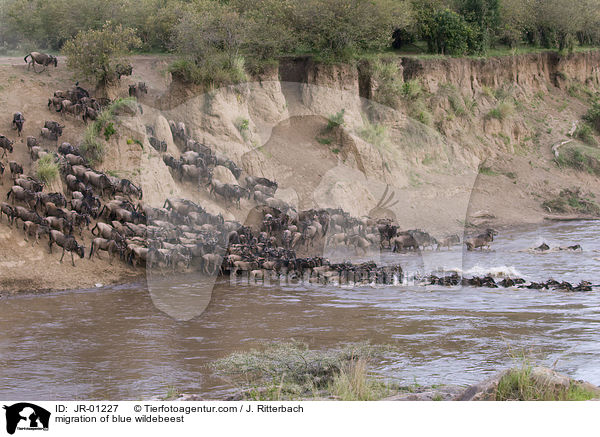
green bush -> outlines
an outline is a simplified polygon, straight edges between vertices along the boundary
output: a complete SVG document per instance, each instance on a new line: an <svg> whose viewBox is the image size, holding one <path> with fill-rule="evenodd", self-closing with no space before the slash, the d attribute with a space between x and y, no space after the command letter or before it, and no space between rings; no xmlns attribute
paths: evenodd
<svg viewBox="0 0 600 437"><path fill-rule="evenodd" d="M316 139L318 143L324 145L328 145L332 143L332 141L330 138L318 137Z"/></svg>
<svg viewBox="0 0 600 437"><path fill-rule="evenodd" d="M130 50L141 45L141 41L135 34L135 30L119 25L115 25L108 20L101 29L80 31L76 37L66 42L62 50L67 58L67 65L73 70L85 77L94 80L99 84L105 85L117 80L117 64L127 64L126 57Z"/></svg>
<svg viewBox="0 0 600 437"><path fill-rule="evenodd" d="M421 82L417 79L413 79L405 82L402 86L402 94L406 99L414 100L421 96L422 92L422 87Z"/></svg>
<svg viewBox="0 0 600 437"><path fill-rule="evenodd" d="M244 140L246 141L248 140L249 130L249 120L245 118L240 117L236 119L235 123L234 123L237 129Z"/></svg>
<svg viewBox="0 0 600 437"><path fill-rule="evenodd" d="M572 380L568 387L557 387L553 385L546 385L541 383L532 377L532 366L523 365L521 368L509 370L500 380L497 387L495 401L580 401L593 399L596 394L583 388L581 384Z"/></svg>
<svg viewBox="0 0 600 437"><path fill-rule="evenodd" d="M594 146L598 144L594 136L593 129L588 123L581 123L577 128L574 133L574 137L579 139L586 144Z"/></svg>
<svg viewBox="0 0 600 437"><path fill-rule="evenodd" d="M80 145L80 151L82 156L92 165L97 165L103 161L105 153L105 147L103 142L98 138L97 127L94 123L85 130L83 139Z"/></svg>
<svg viewBox="0 0 600 437"><path fill-rule="evenodd" d="M542 206L552 213L576 213L587 214L596 216L600 215L600 207L597 203L582 195L579 188L572 189L563 189L556 198L543 202Z"/></svg>
<svg viewBox="0 0 600 437"><path fill-rule="evenodd" d="M509 102L501 102L487 114L487 119L493 119L504 120L511 116L514 112L514 105Z"/></svg>
<svg viewBox="0 0 600 437"><path fill-rule="evenodd" d="M83 139L80 145L80 150L83 157L92 165L100 164L103 161L105 153L105 146L101 139L103 136L106 142L117 133L114 123L117 116L123 113L135 113L136 109L136 100L133 98L118 98L103 110L100 113L95 121L86 128Z"/></svg>
<svg viewBox="0 0 600 437"><path fill-rule="evenodd" d="M363 139L377 148L380 149L384 148L387 142L387 136L386 127L380 124L372 123L367 119L363 119L363 127L358 131L358 135Z"/></svg>
<svg viewBox="0 0 600 437"><path fill-rule="evenodd" d="M213 52L205 57L202 62L197 64L189 60L178 60L172 63L168 69L174 78L184 83L188 83L205 86L210 89L247 81L248 76L245 70L245 60L242 56L237 56L232 59L226 54L217 52Z"/></svg>
<svg viewBox="0 0 600 437"><path fill-rule="evenodd" d="M428 45L429 51L435 53L449 55L462 55L479 53L481 49L476 28L475 26L471 25L459 14L449 9L445 9L435 11L426 17L426 21L422 23L423 29L423 35Z"/></svg>
<svg viewBox="0 0 600 437"><path fill-rule="evenodd" d="M400 70L397 60L385 61L378 59L371 64L371 79L376 85L373 95L373 99L379 103L396 109L400 96L404 94L404 88L402 72Z"/></svg>
<svg viewBox="0 0 600 437"><path fill-rule="evenodd" d="M600 101L594 101L591 106L583 117L583 119L591 124L596 130L596 131L600 132Z"/></svg>
<svg viewBox="0 0 600 437"><path fill-rule="evenodd" d="M335 114L329 116L328 118L328 122L325 130L328 132L333 130L339 127L344 125L345 121L344 122L345 109L342 109L342 110Z"/></svg>
<svg viewBox="0 0 600 437"><path fill-rule="evenodd" d="M41 157L36 163L36 174L39 180L45 183L50 183L56 179L58 175L58 166L54 159L53 155L48 154Z"/></svg>

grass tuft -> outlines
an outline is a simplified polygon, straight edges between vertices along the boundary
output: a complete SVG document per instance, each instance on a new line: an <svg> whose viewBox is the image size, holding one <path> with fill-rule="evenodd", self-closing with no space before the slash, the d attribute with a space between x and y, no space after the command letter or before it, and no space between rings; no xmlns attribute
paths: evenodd
<svg viewBox="0 0 600 437"><path fill-rule="evenodd" d="M596 394L583 388L579 383L572 381L568 387L559 387L543 384L532 377L532 366L524 364L519 368L512 369L505 375L499 381L496 393L496 401L580 401L593 399Z"/></svg>
<svg viewBox="0 0 600 437"><path fill-rule="evenodd" d="M260 350L254 349L247 352L235 353L213 363L212 368L219 375L231 378L241 388L244 397L256 400L271 400L294 399L321 396L339 396L348 399L353 397L374 399L380 392L376 388L379 384L368 380L367 364L371 360L382 355L386 348L373 346L367 343L351 344L338 349L321 351L309 349L305 343L293 341L282 343L270 343Z"/></svg>
<svg viewBox="0 0 600 437"><path fill-rule="evenodd" d="M543 202L542 206L550 212L565 213L576 213L587 214L596 216L600 215L600 207L597 203L581 194L579 188L575 188L573 189L563 189L556 198Z"/></svg>
<svg viewBox="0 0 600 437"><path fill-rule="evenodd" d="M36 175L38 179L45 183L50 183L56 179L58 175L59 171L58 164L54 160L54 155L48 154L43 156L37 161L36 166Z"/></svg>

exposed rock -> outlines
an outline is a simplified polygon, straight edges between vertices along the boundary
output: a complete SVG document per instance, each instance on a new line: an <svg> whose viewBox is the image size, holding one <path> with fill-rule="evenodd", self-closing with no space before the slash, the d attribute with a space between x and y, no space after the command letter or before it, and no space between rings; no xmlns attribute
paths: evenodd
<svg viewBox="0 0 600 437"><path fill-rule="evenodd" d="M235 185L239 185L235 177L228 168L218 165L214 169L213 174L213 178L218 181L222 183L230 184Z"/></svg>
<svg viewBox="0 0 600 437"><path fill-rule="evenodd" d="M499 382L504 376L510 372L510 370L506 370L498 374L481 382L471 386L454 398L454 400L461 401L472 401L495 400L497 390Z"/></svg>

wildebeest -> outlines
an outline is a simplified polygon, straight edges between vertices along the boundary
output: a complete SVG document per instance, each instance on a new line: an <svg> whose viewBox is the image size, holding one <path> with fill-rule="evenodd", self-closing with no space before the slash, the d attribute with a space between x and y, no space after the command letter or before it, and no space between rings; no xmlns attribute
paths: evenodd
<svg viewBox="0 0 600 437"><path fill-rule="evenodd" d="M121 179L114 189L128 196L132 195L138 199L142 200L143 194L142 188L137 186L127 179Z"/></svg>
<svg viewBox="0 0 600 437"><path fill-rule="evenodd" d="M70 154L80 156L80 152L78 147L74 147L69 143L63 142L58 148L58 153L61 154L65 156Z"/></svg>
<svg viewBox="0 0 600 437"><path fill-rule="evenodd" d="M432 247L438 243L436 239L426 232L417 228L416 230L410 230L406 232L411 235L415 240L418 244L420 246L424 249L428 247Z"/></svg>
<svg viewBox="0 0 600 437"><path fill-rule="evenodd" d="M73 231L73 227L70 221L61 217L49 216L44 219L44 223L48 225L52 229L57 230L66 235L71 235Z"/></svg>
<svg viewBox="0 0 600 437"><path fill-rule="evenodd" d="M32 136L28 136L26 140L26 144L28 149L31 150L31 148L39 145L37 138L36 138Z"/></svg>
<svg viewBox="0 0 600 437"><path fill-rule="evenodd" d="M71 252L72 264L75 267L73 253L75 252L80 258L84 258L84 254L85 250L83 246L77 243L76 239L72 236L68 235L64 235L62 232L55 230L51 230L49 233L49 252L52 253L52 246L55 242L58 246L62 247L63 251L60 261L62 263L64 257L65 251Z"/></svg>
<svg viewBox="0 0 600 437"><path fill-rule="evenodd" d="M43 65L44 69L39 72L43 72L48 65L54 65L54 67L57 67L57 57L48 54L37 52L31 52L24 57L24 61L28 63L28 71L32 66L35 72L35 64ZM28 58L31 58L29 62Z"/></svg>
<svg viewBox="0 0 600 437"><path fill-rule="evenodd" d="M30 221L39 224L43 224L43 218L38 214L36 212L21 206L14 206L13 209L13 221L17 218L23 221Z"/></svg>
<svg viewBox="0 0 600 437"><path fill-rule="evenodd" d="M18 134L18 136L21 136L21 134L25 120L24 116L21 112L17 112L13 114L13 118L12 125L13 129L17 130Z"/></svg>
<svg viewBox="0 0 600 437"><path fill-rule="evenodd" d="M8 220L10 226L11 225L14 219L14 214L15 214L13 209L8 203L4 202L3 202L1 203L0 204L0 220L1 222L2 214L5 214Z"/></svg>
<svg viewBox="0 0 600 437"><path fill-rule="evenodd" d="M460 243L460 238L458 235L454 234L447 237L438 242L437 250L439 250L443 247L447 247L449 250L451 246L456 245Z"/></svg>
<svg viewBox="0 0 600 437"><path fill-rule="evenodd" d="M28 236L32 236L36 238L35 239L32 245L39 244L39 237L42 235L48 234L50 230L46 225L36 223L29 221L23 221L23 229L25 232L25 240L28 241Z"/></svg>
<svg viewBox="0 0 600 437"><path fill-rule="evenodd" d="M109 264L113 265L112 264L115 254L122 254L122 248L116 241L99 237L92 240L89 256L90 260L95 254L99 259L100 257L99 251L102 250L106 251L109 255L110 259Z"/></svg>
<svg viewBox="0 0 600 437"><path fill-rule="evenodd" d="M9 166L13 179L16 179L17 175L22 174L23 174L23 168L20 164L15 161L9 161Z"/></svg>
<svg viewBox="0 0 600 437"><path fill-rule="evenodd" d="M32 204L35 200L35 192L32 191L26 188L24 188L18 185L13 185L6 195L6 200L10 200L9 199L12 194L12 201L13 205L17 200L22 202L26 204L31 208Z"/></svg>
<svg viewBox="0 0 600 437"><path fill-rule="evenodd" d="M147 94L148 90L145 82L138 82L137 84L133 84L129 85L129 96L138 98L143 94Z"/></svg>
<svg viewBox="0 0 600 437"><path fill-rule="evenodd" d="M5 136L4 135L0 135L0 146L3 150L2 158L3 157L5 157L7 152L12 154L13 150L13 146L14 142L10 140Z"/></svg>
<svg viewBox="0 0 600 437"><path fill-rule="evenodd" d="M39 192L43 190L44 184L41 182L31 177L26 177L21 175L15 179L15 185L17 185L34 192Z"/></svg>
<svg viewBox="0 0 600 437"><path fill-rule="evenodd" d="M86 105L83 109L83 113L82 117L83 121L87 124L88 119L93 121L97 119L98 115L98 111L94 108L87 106Z"/></svg>
<svg viewBox="0 0 600 437"><path fill-rule="evenodd" d="M417 242L413 236L407 233L403 232L397 235L391 239L390 244L392 248L393 252L399 252L405 249L417 250L419 246L418 242Z"/></svg>
<svg viewBox="0 0 600 437"><path fill-rule="evenodd" d="M152 136L149 137L149 142L152 147L159 152L166 152L167 150L167 145L166 141L161 141L156 138Z"/></svg>
<svg viewBox="0 0 600 437"><path fill-rule="evenodd" d="M57 141L59 136L57 133L47 128L42 128L40 133L41 137L51 141Z"/></svg>
<svg viewBox="0 0 600 437"><path fill-rule="evenodd" d="M489 249L490 244L493 240L494 236L497 235L497 231L489 228L484 233L466 240L465 243L467 250L471 251L475 249L485 247Z"/></svg>
<svg viewBox="0 0 600 437"><path fill-rule="evenodd" d="M92 170L85 172L85 178L92 186L100 191L101 196L104 196L106 189L112 195L114 192L114 188L110 180L106 174L102 173L98 173Z"/></svg>
<svg viewBox="0 0 600 437"><path fill-rule="evenodd" d="M46 204L51 203L58 207L66 207L67 202L65 196L61 193L57 192L49 193L38 192L36 195L36 206L35 204L36 210L39 205L46 207Z"/></svg>
<svg viewBox="0 0 600 437"><path fill-rule="evenodd" d="M44 128L46 128L55 133L56 133L57 137L62 135L62 130L64 127L59 123L55 121L45 121L44 126Z"/></svg>

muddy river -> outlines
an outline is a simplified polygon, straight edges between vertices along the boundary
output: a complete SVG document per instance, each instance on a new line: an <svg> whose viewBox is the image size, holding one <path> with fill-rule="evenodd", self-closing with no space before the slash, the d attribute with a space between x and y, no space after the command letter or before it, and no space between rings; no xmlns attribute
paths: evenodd
<svg viewBox="0 0 600 437"><path fill-rule="evenodd" d="M600 287L584 294L534 290L425 287L416 285L348 287L305 285L233 285L227 280L220 280L214 287L209 307L200 315L184 321L174 319L157 308L146 283L36 295L1 298L0 304L0 398L18 400L36 399L135 400L165 395L173 387L182 392L197 393L207 398L225 398L232 389L230 382L214 376L207 364L230 353L255 347L268 340L302 339L315 348L333 347L341 343L361 341L393 345L397 349L374 369L387 379L425 385L439 383L468 384L509 365L522 353L533 361L552 366L573 376L600 384ZM556 279L577 282L583 278L600 285L600 222L570 222L502 232L487 253L464 253L461 248L418 255L382 255L382 262L400 262L408 271L459 270L469 275L506 272L532 280ZM552 247L580 244L584 251L535 254L521 251L544 242ZM160 287L192 293L197 284L171 279Z"/></svg>

